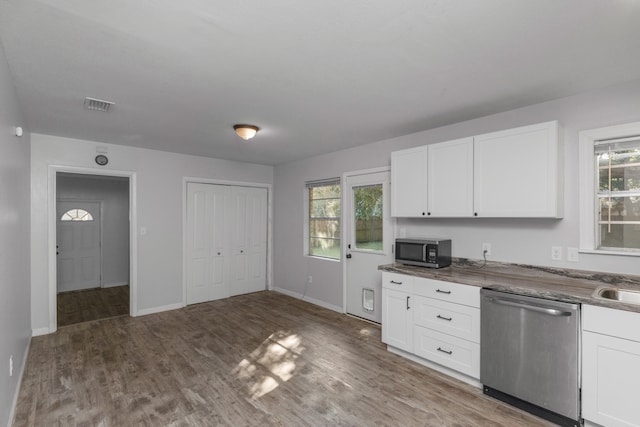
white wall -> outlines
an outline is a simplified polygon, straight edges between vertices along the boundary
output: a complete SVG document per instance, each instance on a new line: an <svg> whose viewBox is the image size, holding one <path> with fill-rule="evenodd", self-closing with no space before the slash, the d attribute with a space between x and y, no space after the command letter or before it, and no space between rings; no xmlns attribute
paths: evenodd
<svg viewBox="0 0 640 427"><path fill-rule="evenodd" d="M102 285L106 287L120 285L125 285L129 283L129 184L127 178L115 177L108 177L71 174L59 174L57 181L57 200L86 200L102 202Z"/></svg>
<svg viewBox="0 0 640 427"><path fill-rule="evenodd" d="M29 284L30 280L29 263L29 178L30 135L27 131L21 138L14 136L14 129L16 125L24 126L21 116L12 80L3 49L0 44L0 425L8 425L11 417L18 391L20 375L22 371L31 334L30 325ZM13 376L9 377L9 358L13 355L14 368Z"/></svg>
<svg viewBox="0 0 640 427"><path fill-rule="evenodd" d="M551 246L579 247L579 218L578 131L640 120L640 80L624 84L431 130L277 166L275 170L274 285L292 293L303 294L307 276L313 274L313 283L306 292L310 297L334 306L342 307L342 263L310 258L303 255L303 198L305 181L341 176L343 172L389 165L391 151L551 120L559 120L563 128L565 156L564 160L565 180L565 215L563 220L533 219L399 219L396 226L406 228L407 236L449 237L453 240L453 256L481 259L481 242L492 243L492 260L497 261L631 274L640 274L640 258L633 257L587 254L580 253L580 262L550 261Z"/></svg>
<svg viewBox="0 0 640 427"><path fill-rule="evenodd" d="M35 331L42 332L48 329L49 314L48 241L48 176L49 165L85 168L100 168L94 162L97 147L107 147L109 163L100 170L130 171L135 173L137 185L136 199L138 228L145 227L148 232L144 235L137 234L137 252L131 255L137 259L137 310L147 312L183 304L183 177L192 177L269 184L273 182L273 167L199 157L37 134L32 134L31 179L32 239L31 264L32 284L31 288L32 326Z"/></svg>

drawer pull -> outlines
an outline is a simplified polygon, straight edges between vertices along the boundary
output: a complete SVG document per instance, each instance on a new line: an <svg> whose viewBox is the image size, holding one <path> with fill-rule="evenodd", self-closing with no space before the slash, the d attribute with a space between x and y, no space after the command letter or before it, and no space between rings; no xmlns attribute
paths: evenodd
<svg viewBox="0 0 640 427"><path fill-rule="evenodd" d="M451 291L445 291L438 289L436 289L436 292L439 293L447 294L451 294Z"/></svg>
<svg viewBox="0 0 640 427"><path fill-rule="evenodd" d="M452 321L452 317L445 317L438 314L437 317L439 319L445 320L448 321Z"/></svg>
<svg viewBox="0 0 640 427"><path fill-rule="evenodd" d="M399 282L392 280L390 280L390 282L391 284L402 285L403 282Z"/></svg>
<svg viewBox="0 0 640 427"><path fill-rule="evenodd" d="M449 350L445 350L439 347L436 349L440 352L450 355L452 355L453 351Z"/></svg>

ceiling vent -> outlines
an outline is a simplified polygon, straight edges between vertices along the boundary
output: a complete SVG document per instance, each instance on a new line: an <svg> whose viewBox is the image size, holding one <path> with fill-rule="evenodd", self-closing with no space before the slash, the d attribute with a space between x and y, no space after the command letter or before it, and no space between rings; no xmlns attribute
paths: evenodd
<svg viewBox="0 0 640 427"><path fill-rule="evenodd" d="M92 110L104 112L108 112L114 103L109 101L97 99L96 98L86 97L84 101L84 107L90 110Z"/></svg>

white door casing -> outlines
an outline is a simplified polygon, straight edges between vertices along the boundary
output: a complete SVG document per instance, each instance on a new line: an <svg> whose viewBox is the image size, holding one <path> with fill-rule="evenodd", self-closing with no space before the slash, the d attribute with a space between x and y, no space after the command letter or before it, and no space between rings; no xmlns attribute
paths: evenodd
<svg viewBox="0 0 640 427"><path fill-rule="evenodd" d="M58 200L56 211L56 237L57 273L56 284L57 292L61 292L94 288L100 287L101 283L101 201L83 201L79 200L67 201ZM67 211L81 209L90 213L92 219L88 221L62 220L63 216Z"/></svg>
<svg viewBox="0 0 640 427"><path fill-rule="evenodd" d="M345 309L347 313L378 323L382 322L382 284L381 273L378 269L378 265L387 264L393 262L393 223L390 210L390 174L388 170L380 170L356 172L345 175L343 192L345 196L343 209L346 229L346 237ZM358 212L354 205L357 198L355 194L356 189L375 189L382 189L382 220L377 223L382 226L381 234L376 234L375 241L382 237L381 244L369 242L364 243L357 238L356 231L356 216Z"/></svg>

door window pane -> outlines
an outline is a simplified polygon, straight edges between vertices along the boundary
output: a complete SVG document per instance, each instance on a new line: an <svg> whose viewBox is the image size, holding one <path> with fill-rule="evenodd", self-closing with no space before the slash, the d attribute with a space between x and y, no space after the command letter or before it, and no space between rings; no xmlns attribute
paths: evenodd
<svg viewBox="0 0 640 427"><path fill-rule="evenodd" d="M355 187L353 190L353 202L355 237L355 249L382 251L383 247L383 199L382 184L370 185L372 186Z"/></svg>
<svg viewBox="0 0 640 427"><path fill-rule="evenodd" d="M87 211L83 209L75 208L69 210L62 215L60 219L62 221L94 221L93 216Z"/></svg>

